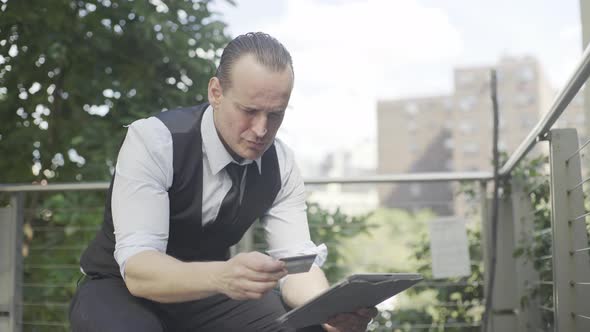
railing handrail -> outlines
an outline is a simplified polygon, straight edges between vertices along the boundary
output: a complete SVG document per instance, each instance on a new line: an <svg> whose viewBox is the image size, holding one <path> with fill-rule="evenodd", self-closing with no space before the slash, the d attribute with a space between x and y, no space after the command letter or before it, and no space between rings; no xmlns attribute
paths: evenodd
<svg viewBox="0 0 590 332"><path fill-rule="evenodd" d="M512 154L505 164L500 169L499 174L501 177L508 175L528 153L534 146L538 140L543 139L548 132L571 102L590 75L590 44L584 51L581 60L565 85L560 91L554 100L549 110L535 126L524 140Z"/></svg>
<svg viewBox="0 0 590 332"><path fill-rule="evenodd" d="M486 181L491 180L493 176L491 172L423 172L419 173L406 173L390 174L363 176L339 177L317 177L304 179L305 185L317 185L334 183L347 184L395 183L438 182L471 181Z"/></svg>
<svg viewBox="0 0 590 332"><path fill-rule="evenodd" d="M63 191L70 191L93 190L104 190L108 189L110 183L105 181L106 182L91 182L69 183L61 183L39 184L17 184L19 183L11 184L0 184L0 192L40 192Z"/></svg>
<svg viewBox="0 0 590 332"><path fill-rule="evenodd" d="M317 177L304 179L305 184L310 185L317 185L334 183L347 184L395 183L424 182L442 182L465 181L489 181L492 177L491 172L430 172L428 173L407 173L376 175L345 177ZM40 184L0 184L0 192L39 192L62 191L99 190L106 190L109 186L109 182L103 182L60 183Z"/></svg>

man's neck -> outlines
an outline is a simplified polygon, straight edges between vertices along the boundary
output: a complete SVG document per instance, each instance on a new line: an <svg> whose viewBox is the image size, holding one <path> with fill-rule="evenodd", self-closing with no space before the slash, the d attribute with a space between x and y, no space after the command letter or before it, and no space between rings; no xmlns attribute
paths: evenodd
<svg viewBox="0 0 590 332"><path fill-rule="evenodd" d="M224 147L228 153L229 153L233 160L239 164L240 163L244 160L244 158L235 153L224 140L222 136L216 128L216 130L217 134Z"/></svg>

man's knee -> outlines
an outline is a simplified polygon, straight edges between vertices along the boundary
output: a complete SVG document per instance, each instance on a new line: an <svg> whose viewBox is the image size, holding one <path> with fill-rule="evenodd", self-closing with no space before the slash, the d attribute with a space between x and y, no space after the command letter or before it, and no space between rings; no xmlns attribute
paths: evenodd
<svg viewBox="0 0 590 332"><path fill-rule="evenodd" d="M116 280L100 279L102 280L90 280L80 285L72 301L70 308L70 318L71 330L75 332L112 331L116 332L131 331L163 332L165 330L159 318L146 301L132 296L127 290L122 281Z"/></svg>

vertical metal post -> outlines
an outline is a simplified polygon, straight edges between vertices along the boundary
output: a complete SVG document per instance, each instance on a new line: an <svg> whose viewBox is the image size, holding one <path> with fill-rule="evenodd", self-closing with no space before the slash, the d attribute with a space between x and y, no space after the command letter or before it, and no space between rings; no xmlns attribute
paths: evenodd
<svg viewBox="0 0 590 332"><path fill-rule="evenodd" d="M581 18L582 38L582 49L586 48L590 42L590 2L586 0L579 0L579 6ZM585 136L590 137L590 89L586 88L578 93L583 93L584 97L584 104L585 126L584 130Z"/></svg>
<svg viewBox="0 0 590 332"><path fill-rule="evenodd" d="M526 257L525 254L515 258L516 268L516 276L517 298L519 303L518 310L518 331L535 332L541 321L538 301L531 293L535 282L539 280L539 274L534 268L531 257ZM513 211L514 229L514 244L515 248L523 247L526 248L531 248L535 240L534 233L534 219L532 215L533 208L530 198L529 193L524 192L523 184L513 180L511 183L511 190Z"/></svg>
<svg viewBox="0 0 590 332"><path fill-rule="evenodd" d="M10 206L5 208L0 208L0 331L14 332L18 332L22 331L22 288L22 238L23 234L22 230L24 207L24 193L16 193L11 196Z"/></svg>
<svg viewBox="0 0 590 332"><path fill-rule="evenodd" d="M490 242L491 238L490 234L491 228L489 214L489 202L487 192L487 182L481 180L479 190L480 194L481 216L481 238L482 254L484 265L483 273L484 291L484 298L490 296L488 287L489 279L488 271L490 271L490 257L491 247ZM491 322L493 317L489 317L487 321L486 331L493 332Z"/></svg>
<svg viewBox="0 0 590 332"><path fill-rule="evenodd" d="M516 264L513 254L515 250L513 210L512 202L509 197L499 199L499 204L497 232L496 258L495 281L494 290L492 294L492 303L490 316L488 320L491 322L491 329L487 331L500 332L517 332L517 319L516 315L518 306ZM487 217L490 226L492 215L490 210ZM489 199L488 206L491 206Z"/></svg>
<svg viewBox="0 0 590 332"><path fill-rule="evenodd" d="M581 183L581 175L580 158L578 152L578 139L576 129L552 129L549 138L550 143L551 200L552 210L553 250L553 273L554 289L553 294L555 314L555 326L557 332L576 332L589 331L588 320L576 317L576 314L583 313L587 315L589 305L586 290L583 285L576 285L575 282L590 282L590 258L587 251L581 252L576 252L577 249L589 247L585 219L572 221L585 213L582 186L572 189Z"/></svg>

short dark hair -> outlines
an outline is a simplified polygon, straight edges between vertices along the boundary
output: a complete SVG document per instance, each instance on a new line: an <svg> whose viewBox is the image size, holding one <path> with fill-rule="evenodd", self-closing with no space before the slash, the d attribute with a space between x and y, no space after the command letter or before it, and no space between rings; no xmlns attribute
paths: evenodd
<svg viewBox="0 0 590 332"><path fill-rule="evenodd" d="M288 66L293 73L293 67L291 55L285 47L275 38L263 32L250 32L245 34L237 36L226 46L222 54L218 68L215 76L219 79L222 89L230 88L232 84L231 79L231 71L236 61L241 57L248 54L252 54L259 63L269 69L275 71L282 71Z"/></svg>

